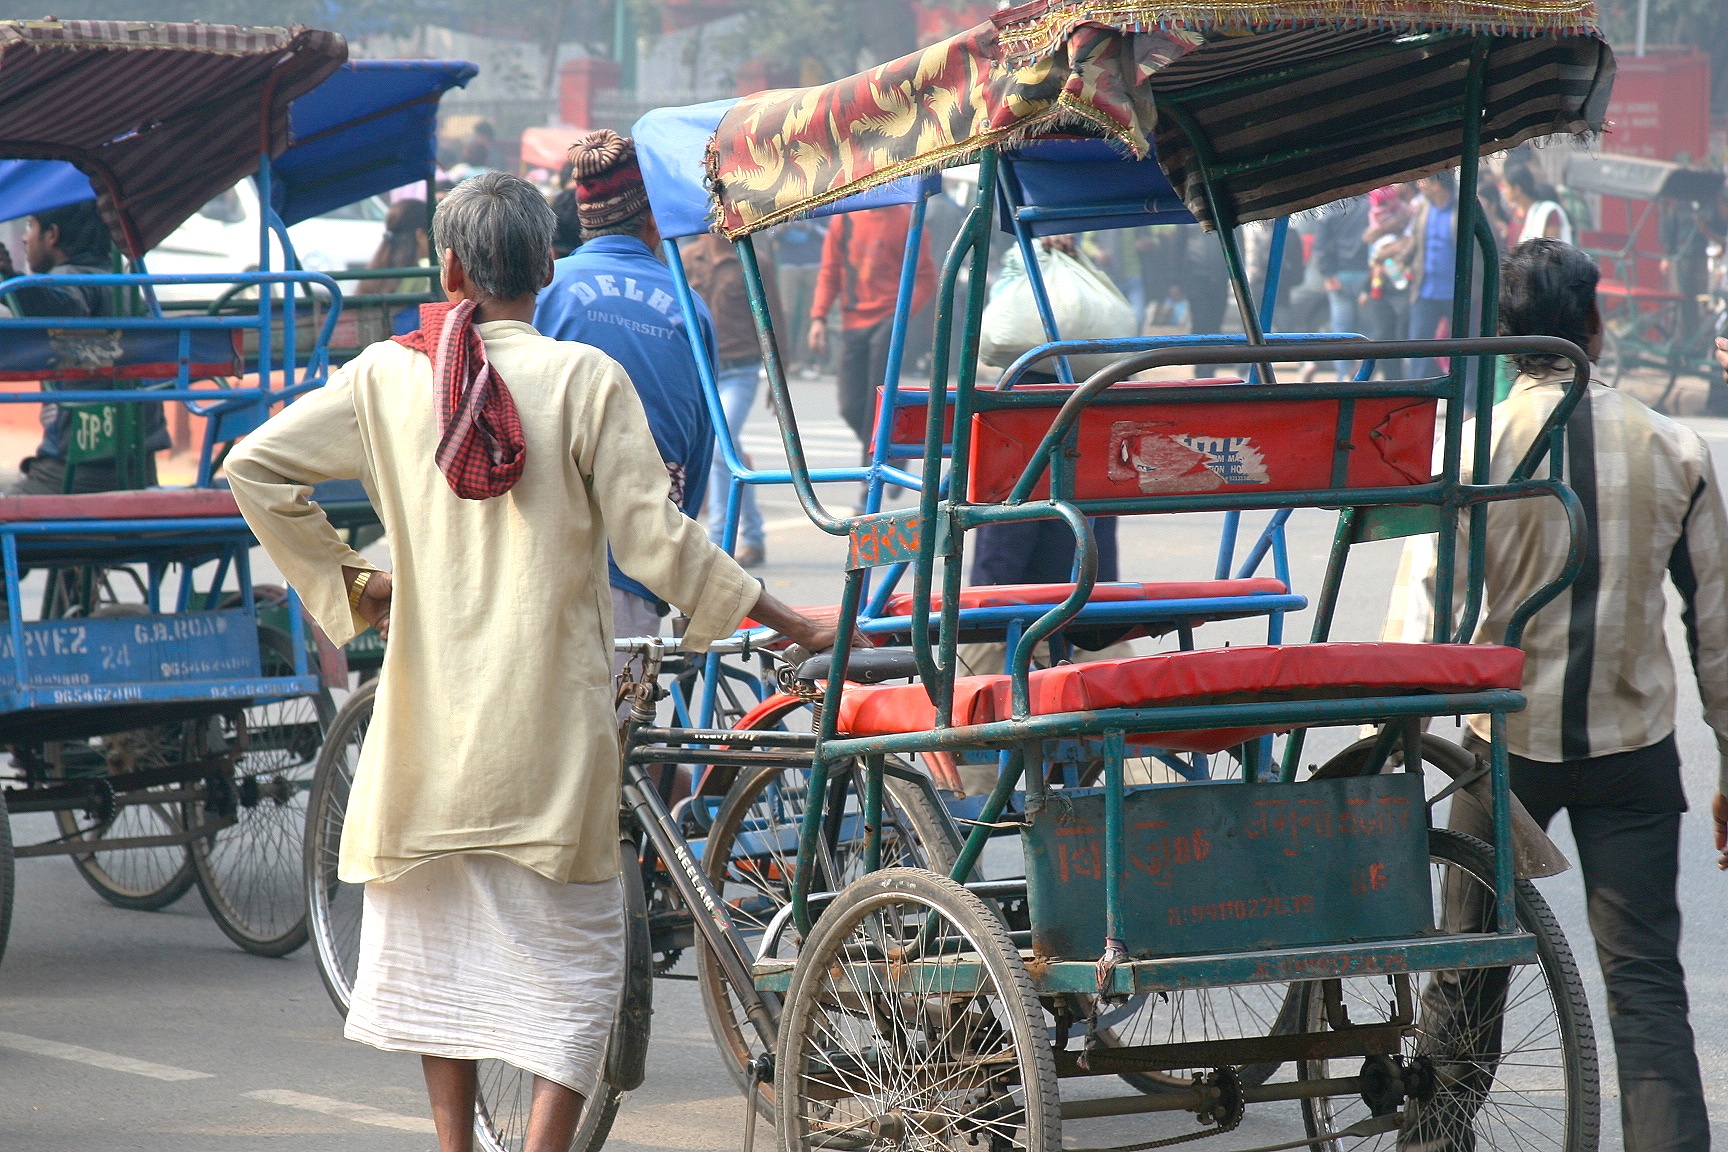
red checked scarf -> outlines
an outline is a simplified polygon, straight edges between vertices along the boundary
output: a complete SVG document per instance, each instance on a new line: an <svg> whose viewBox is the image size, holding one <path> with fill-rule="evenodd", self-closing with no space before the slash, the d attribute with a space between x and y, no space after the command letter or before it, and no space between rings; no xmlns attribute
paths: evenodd
<svg viewBox="0 0 1728 1152"><path fill-rule="evenodd" d="M420 330L391 339L432 359L440 439L434 459L454 492L463 499L482 500L506 494L523 473L526 450L519 414L505 381L493 370L486 357L483 341L471 319L477 303L465 300L459 304L437 303L420 305Z"/></svg>

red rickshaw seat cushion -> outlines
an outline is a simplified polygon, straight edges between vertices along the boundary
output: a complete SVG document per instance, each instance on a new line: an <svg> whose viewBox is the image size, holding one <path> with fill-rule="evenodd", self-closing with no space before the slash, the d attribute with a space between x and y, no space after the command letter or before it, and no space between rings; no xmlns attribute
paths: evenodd
<svg viewBox="0 0 1728 1152"><path fill-rule="evenodd" d="M230 492L219 489L178 488L152 488L76 494L0 496L0 522L19 522L66 520L105 520L207 518L235 517L241 514Z"/></svg>
<svg viewBox="0 0 1728 1152"><path fill-rule="evenodd" d="M1519 648L1469 644L1323 643L1274 646L1250 646L1178 652L1062 666L1034 671L1029 678L1031 715L1041 716L1097 710L1183 704L1191 705L1418 693L1457 693L1520 688L1525 654ZM935 709L921 684L848 687L837 720L838 731L850 737L932 731L936 726ZM1011 719L1010 676L999 674L958 678L954 686L953 725L966 726ZM1210 753L1283 729L1274 726L1150 734L1140 741L1169 748Z"/></svg>

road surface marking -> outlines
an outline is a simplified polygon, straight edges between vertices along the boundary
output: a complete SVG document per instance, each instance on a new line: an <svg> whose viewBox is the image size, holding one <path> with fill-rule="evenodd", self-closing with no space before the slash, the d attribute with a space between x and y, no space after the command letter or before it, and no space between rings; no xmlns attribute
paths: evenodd
<svg viewBox="0 0 1728 1152"><path fill-rule="evenodd" d="M246 1092L245 1096L286 1107L319 1113L373 1126L423 1134L435 1134L436 1128L429 1118L406 1116L385 1111L370 1106L287 1090L274 1089Z"/></svg>
<svg viewBox="0 0 1728 1152"><path fill-rule="evenodd" d="M74 1045L0 1030L0 1046L17 1051L89 1065L166 1081L177 1081L212 1078L212 1074L144 1061Z"/></svg>

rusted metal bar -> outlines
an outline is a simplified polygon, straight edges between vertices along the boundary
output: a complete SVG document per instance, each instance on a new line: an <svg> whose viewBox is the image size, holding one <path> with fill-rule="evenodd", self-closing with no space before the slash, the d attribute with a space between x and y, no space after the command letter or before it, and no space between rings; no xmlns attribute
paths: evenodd
<svg viewBox="0 0 1728 1152"><path fill-rule="evenodd" d="M1060 1050L1054 1054L1059 1078L1108 1075L1130 1072L1209 1068L1271 1062L1396 1054L1408 1025L1389 1023L1289 1035L1275 1035L1128 1047L1098 1047L1085 1054L1087 1067L1080 1066L1081 1052Z"/></svg>
<svg viewBox="0 0 1728 1152"><path fill-rule="evenodd" d="M1198 1111L1210 1103L1202 1099L1202 1091L1191 1088L1173 1088L1167 1091L1131 1096L1065 1101L1062 1105L1062 1120L1174 1111ZM1245 1104L1335 1096L1357 1096L1363 1091L1364 1085L1360 1077L1303 1080L1243 1087L1242 1096Z"/></svg>
<svg viewBox="0 0 1728 1152"><path fill-rule="evenodd" d="M55 856L88 856L103 852L149 848L181 846L210 835L237 822L234 818L212 820L177 833L148 836L92 840L60 838L31 845L16 846L12 852L16 859Z"/></svg>

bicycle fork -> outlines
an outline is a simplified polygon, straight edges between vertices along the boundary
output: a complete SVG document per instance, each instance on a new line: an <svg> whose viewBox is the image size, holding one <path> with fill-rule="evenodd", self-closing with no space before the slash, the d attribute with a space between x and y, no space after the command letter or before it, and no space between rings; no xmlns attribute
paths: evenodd
<svg viewBox="0 0 1728 1152"><path fill-rule="evenodd" d="M777 995L760 993L754 985L752 959L722 897L693 856L666 805L640 765L632 763L628 754L636 728L654 722L658 671L661 660L660 644L652 642L644 653L644 668L631 686L632 709L623 726L622 794L626 806L662 860L668 861L670 877L688 907L695 911L694 924L722 966L725 976L767 1052L775 1051L780 1004Z"/></svg>

